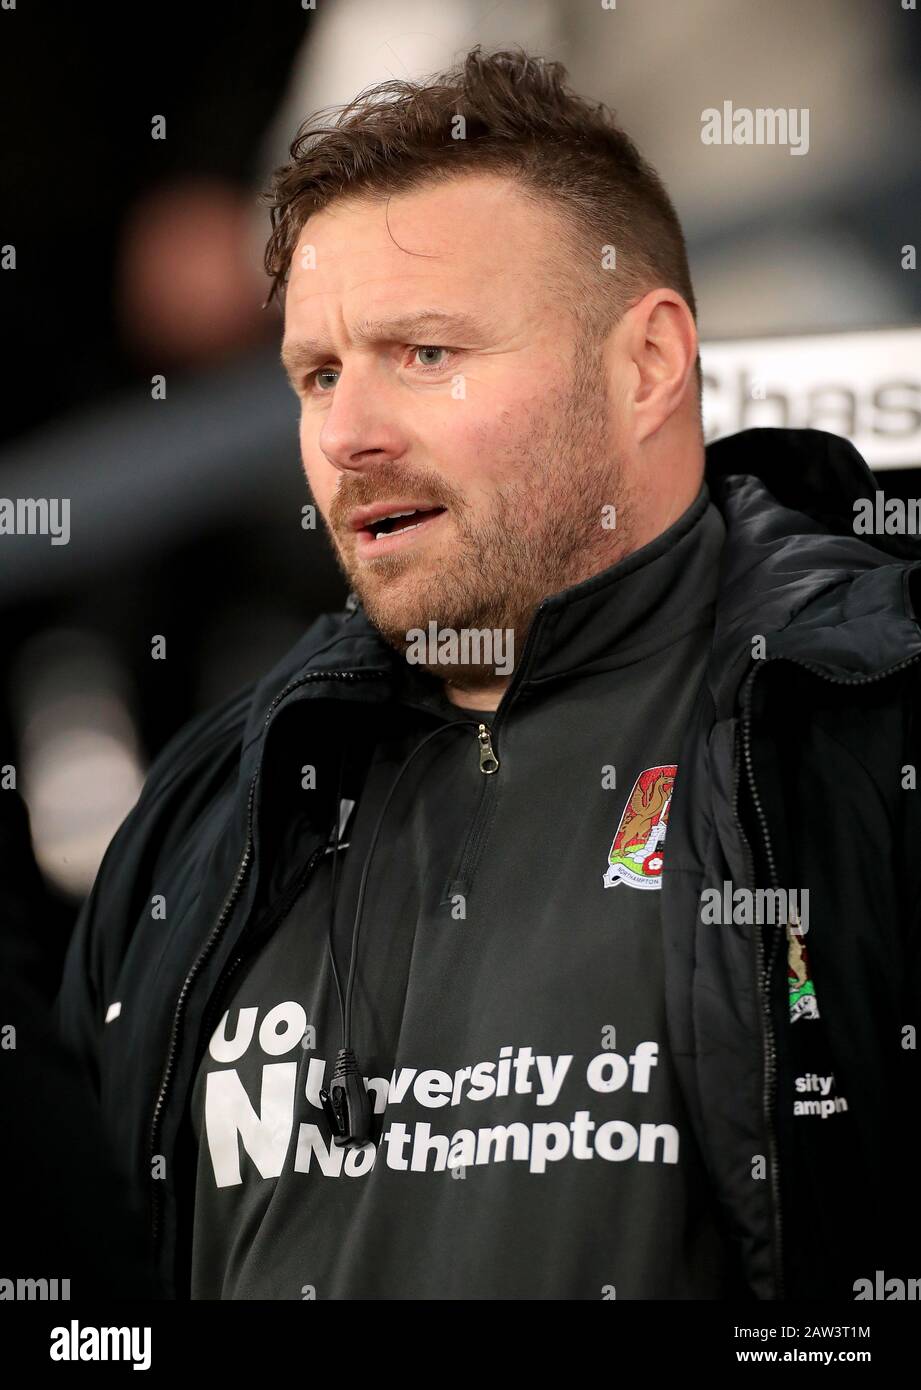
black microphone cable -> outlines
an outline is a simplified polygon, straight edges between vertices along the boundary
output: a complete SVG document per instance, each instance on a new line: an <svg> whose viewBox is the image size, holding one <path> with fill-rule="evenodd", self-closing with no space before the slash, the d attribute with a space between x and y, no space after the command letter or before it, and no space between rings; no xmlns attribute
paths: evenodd
<svg viewBox="0 0 921 1390"><path fill-rule="evenodd" d="M405 772L418 753L433 739L447 731L470 726L480 731L482 721L464 719L448 722L426 735L406 757L392 783L377 819L362 873L352 931L350 963L344 1000L336 964L333 939L337 890L337 867L340 833L339 826L344 767L347 755L344 749L340 761L333 829L333 856L331 880L331 901L328 934L328 950L339 1003L343 1045L338 1052L328 1089L319 1092L321 1104L331 1128L334 1141L338 1146L359 1146L371 1140L371 1106L358 1059L351 1047L351 1007L362 913L371 862L390 802ZM492 771L499 767L497 759Z"/></svg>

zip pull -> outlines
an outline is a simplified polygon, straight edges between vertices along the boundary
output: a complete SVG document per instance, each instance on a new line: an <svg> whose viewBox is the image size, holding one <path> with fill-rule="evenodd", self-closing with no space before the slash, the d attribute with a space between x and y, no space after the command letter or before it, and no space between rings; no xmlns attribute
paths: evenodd
<svg viewBox="0 0 921 1390"><path fill-rule="evenodd" d="M479 760L480 771L485 775L495 774L499 767L499 762L494 753L491 741L489 727L484 723L478 724Z"/></svg>

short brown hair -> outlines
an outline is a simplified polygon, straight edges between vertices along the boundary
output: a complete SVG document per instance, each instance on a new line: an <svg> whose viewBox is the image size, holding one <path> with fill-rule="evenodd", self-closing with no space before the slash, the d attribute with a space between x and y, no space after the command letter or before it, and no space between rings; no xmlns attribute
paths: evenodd
<svg viewBox="0 0 921 1390"><path fill-rule="evenodd" d="M510 176L544 208L550 198L561 215L567 259L566 296L580 323L594 333L606 332L628 305L650 289L663 286L677 290L697 317L682 229L663 183L604 105L587 102L569 89L563 65L508 49L485 55L478 44L459 65L425 82L388 81L367 89L340 110L335 124L323 125L321 115L302 124L290 148L290 161L277 169L261 201L271 208L272 232L265 252L265 268L273 283L267 302L286 285L293 252L306 219L339 197L399 193L431 181L469 172L493 172ZM615 273L603 267L603 252L614 247Z"/></svg>

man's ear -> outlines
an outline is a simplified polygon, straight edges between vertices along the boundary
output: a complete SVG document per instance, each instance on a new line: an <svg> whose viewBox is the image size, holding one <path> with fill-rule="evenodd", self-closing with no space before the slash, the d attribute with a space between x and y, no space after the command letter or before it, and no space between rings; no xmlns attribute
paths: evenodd
<svg viewBox="0 0 921 1390"><path fill-rule="evenodd" d="M680 406L689 390L697 394L695 370L698 354L698 342L696 328L690 309L679 293L667 288L649 291L629 312L633 318L631 348L638 378L633 407L638 430L637 442L641 442L656 431Z"/></svg>

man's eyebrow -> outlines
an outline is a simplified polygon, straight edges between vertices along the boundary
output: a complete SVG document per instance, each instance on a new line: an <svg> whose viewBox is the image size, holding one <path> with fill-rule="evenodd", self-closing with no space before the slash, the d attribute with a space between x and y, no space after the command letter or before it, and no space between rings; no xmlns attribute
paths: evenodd
<svg viewBox="0 0 921 1390"><path fill-rule="evenodd" d="M452 312L435 309L425 309L387 320L361 320L353 331L353 341L358 344L380 341L424 342L424 335L431 331L459 336L465 340L481 340L487 331L487 325L474 314L467 312ZM335 348L324 339L300 338L283 344L281 351L281 360L289 377L293 378L297 374L335 355Z"/></svg>

